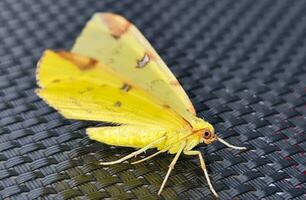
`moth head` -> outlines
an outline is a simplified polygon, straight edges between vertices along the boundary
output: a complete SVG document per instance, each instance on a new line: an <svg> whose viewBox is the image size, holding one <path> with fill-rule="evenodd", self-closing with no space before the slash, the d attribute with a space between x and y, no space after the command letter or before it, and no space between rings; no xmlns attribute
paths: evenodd
<svg viewBox="0 0 306 200"><path fill-rule="evenodd" d="M221 138L217 136L217 135L213 126L208 122L203 119L197 118L193 121L192 128L193 126L193 134L197 134L199 138L200 136L201 141L208 145L215 141L218 141L222 143L227 147L239 150L244 150L247 148L233 145L227 142Z"/></svg>
<svg viewBox="0 0 306 200"><path fill-rule="evenodd" d="M216 139L217 141L217 136L216 136L214 128L210 123L206 122L206 123L205 127L201 130L201 137L202 137L205 144L209 144L215 141Z"/></svg>

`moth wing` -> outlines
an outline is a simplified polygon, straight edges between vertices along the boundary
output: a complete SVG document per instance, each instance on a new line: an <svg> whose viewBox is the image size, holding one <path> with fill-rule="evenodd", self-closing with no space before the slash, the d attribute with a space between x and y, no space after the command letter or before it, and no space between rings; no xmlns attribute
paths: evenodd
<svg viewBox="0 0 306 200"><path fill-rule="evenodd" d="M123 17L110 13L96 13L86 25L81 34L77 39L72 49L73 52L88 56L99 60L118 73L128 78L136 85L147 91L181 115L188 121L194 119L195 110L190 100L176 78L150 44L137 28Z"/></svg>
<svg viewBox="0 0 306 200"><path fill-rule="evenodd" d="M91 59L85 56L79 55L64 51L60 51L58 52L46 49L37 65L36 77L38 85L43 88L51 84L64 80L85 80L101 84L103 83L115 86L116 87L121 87L125 84L128 84L123 78L119 77L109 68L93 59Z"/></svg>
<svg viewBox="0 0 306 200"><path fill-rule="evenodd" d="M127 84L113 72L108 70L104 65L98 62L93 62L91 59L66 52L53 52L48 49L40 61L37 72L37 80L41 88L37 90L37 94L51 106L56 109L66 117L72 119L103 121L122 124L126 124L158 126L167 128L182 127L185 123L183 119L170 109L164 107L156 102L154 98L137 88L124 88Z"/></svg>

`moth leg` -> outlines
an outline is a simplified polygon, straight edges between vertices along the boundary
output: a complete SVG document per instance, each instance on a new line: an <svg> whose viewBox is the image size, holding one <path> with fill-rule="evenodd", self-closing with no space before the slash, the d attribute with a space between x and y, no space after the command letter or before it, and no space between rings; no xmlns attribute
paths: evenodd
<svg viewBox="0 0 306 200"><path fill-rule="evenodd" d="M167 179L168 179L171 172L173 170L176 163L180 155L185 147L185 142L183 143L182 144L179 150L176 154L174 158L171 163L170 162L169 168L165 177L160 188L158 192L158 195L160 195L167 181Z"/></svg>
<svg viewBox="0 0 306 200"><path fill-rule="evenodd" d="M111 165L120 163L124 161L140 154L144 152L155 145L156 144L165 139L165 135L164 137L162 137L158 139L144 147L136 151L131 153L126 156L119 159L115 161L105 162L100 162L101 165Z"/></svg>
<svg viewBox="0 0 306 200"><path fill-rule="evenodd" d="M161 153L166 152L169 148L165 149L164 149L157 152L151 155L137 161L130 163L133 164L137 164L143 162L152 158L160 154Z"/></svg>
<svg viewBox="0 0 306 200"><path fill-rule="evenodd" d="M211 182L207 171L205 162L203 157L200 151L191 150L189 151L184 151L184 154L187 155L196 155L198 156L200 161L200 165L203 171L208 184L210 189L215 196L218 197L218 195L214 188L215 187L213 187Z"/></svg>

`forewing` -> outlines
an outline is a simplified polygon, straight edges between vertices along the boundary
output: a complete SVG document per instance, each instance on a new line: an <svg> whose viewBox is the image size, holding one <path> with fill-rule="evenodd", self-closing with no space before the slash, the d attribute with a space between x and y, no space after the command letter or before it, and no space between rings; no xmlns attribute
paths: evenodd
<svg viewBox="0 0 306 200"><path fill-rule="evenodd" d="M96 13L87 24L73 46L72 51L84 55L94 58L102 62L106 65L125 77L128 77L134 84L139 86L153 95L165 104L170 107L189 121L195 113L193 105L183 89L175 77L150 44L136 27L121 16L109 13Z"/></svg>

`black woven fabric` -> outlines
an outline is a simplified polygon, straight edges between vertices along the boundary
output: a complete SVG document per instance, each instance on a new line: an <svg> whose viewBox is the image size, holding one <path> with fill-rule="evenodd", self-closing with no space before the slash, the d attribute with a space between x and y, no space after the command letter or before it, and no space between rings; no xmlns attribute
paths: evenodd
<svg viewBox="0 0 306 200"><path fill-rule="evenodd" d="M85 135L85 128L96 123L65 119L36 96L35 65L44 49L69 49L87 20L97 11L107 11L122 14L136 24L153 45L179 79L191 98L200 116L213 123L218 131L219 136L234 144L247 146L248 150L244 151L232 150L217 142L208 146L202 145L198 147L205 156L213 184L222 199L306 199L306 119L306 1L279 0L271 1L262 0L254 1L250 0L220 1L213 0L147 1L125 0L121 1L97 0L82 1L64 0L58 1L40 0L0 0L0 199L33 199L39 197L45 199L158 199L157 192L173 156L165 154L139 165L122 164L104 167L97 164L99 159L116 159L133 151L133 149L113 147L92 141ZM161 199L213 199L196 157L181 156L162 194Z"/></svg>

